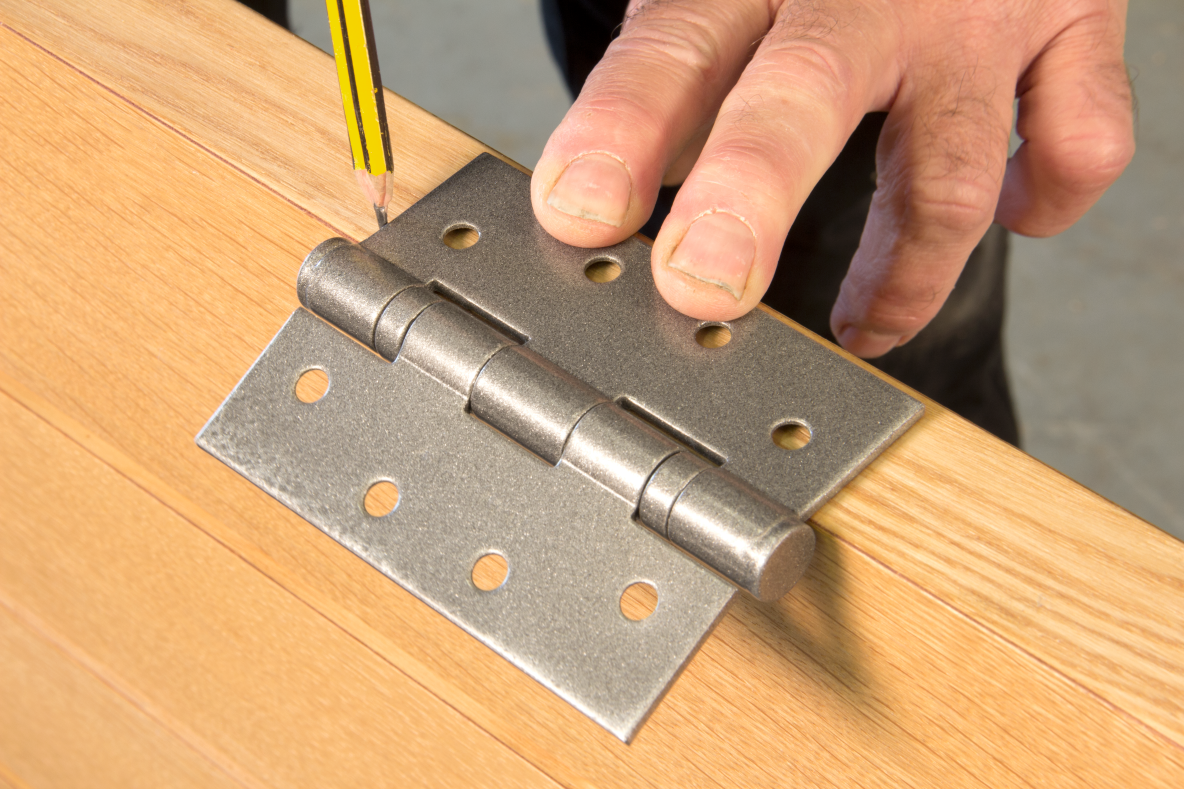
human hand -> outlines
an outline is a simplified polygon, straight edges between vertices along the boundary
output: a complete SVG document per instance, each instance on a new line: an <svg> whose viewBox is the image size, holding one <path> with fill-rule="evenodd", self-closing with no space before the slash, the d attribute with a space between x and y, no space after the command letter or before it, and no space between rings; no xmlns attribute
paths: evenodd
<svg viewBox="0 0 1184 789"><path fill-rule="evenodd" d="M753 309L769 287L787 231L807 196L867 112L888 111L877 149L876 191L859 246L830 317L839 343L862 357L877 357L914 337L942 307L971 251L994 220L1022 235L1049 236L1071 226L1121 173L1134 153L1132 98L1122 57L1126 0L732 0L634 0L624 26L544 150L531 182L534 211L547 232L568 243L588 247L610 246L634 234L650 216L660 184L684 183L652 249L652 269L658 291L678 311L704 320L731 320ZM1007 156L1015 98L1019 98L1018 135L1025 140L1010 161Z"/></svg>

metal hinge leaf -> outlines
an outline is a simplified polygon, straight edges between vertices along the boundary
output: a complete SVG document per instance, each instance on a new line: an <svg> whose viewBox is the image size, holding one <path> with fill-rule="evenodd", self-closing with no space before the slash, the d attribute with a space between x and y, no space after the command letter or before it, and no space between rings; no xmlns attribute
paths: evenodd
<svg viewBox="0 0 1184 789"><path fill-rule="evenodd" d="M198 436L199 444L625 741L633 736L726 608L739 586L763 599L777 599L801 575L813 550L813 531L802 521L919 416L922 404L761 311L716 328L713 342L700 344L705 324L680 315L660 300L649 274L649 247L634 239L603 251L566 247L547 235L532 217L528 176L484 154L360 246L338 238L317 246L302 267L297 289L302 304ZM622 596L638 581L656 588L659 605L641 622L626 616ZM295 382L310 369L325 371L330 387L315 403L301 402ZM397 505L385 515L367 511L367 492L380 481L398 487ZM493 553L510 567L500 584L480 587L474 564ZM794 429L809 439L799 449L777 437ZM471 246L451 242L458 228L479 234ZM610 264L620 272L616 279L585 273Z"/></svg>

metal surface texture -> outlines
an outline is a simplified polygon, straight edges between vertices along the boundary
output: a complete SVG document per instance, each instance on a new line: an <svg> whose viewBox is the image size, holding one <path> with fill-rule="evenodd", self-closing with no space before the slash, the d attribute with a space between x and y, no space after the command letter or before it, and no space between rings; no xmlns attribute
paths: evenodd
<svg viewBox="0 0 1184 789"><path fill-rule="evenodd" d="M703 348L694 338L703 323L677 313L664 302L652 284L649 246L634 238L609 248L592 250L567 246L549 236L534 218L529 197L529 177L491 156L483 154L361 244L423 282L433 282L450 296L508 328L532 350L614 401L624 400L801 517L806 518L922 414L921 403L759 309L727 324L732 340L719 348ZM774 429L791 421L807 426L812 440L802 449L787 452L771 440ZM584 273L589 263L609 259L621 267L621 275L609 282L593 282ZM459 227L473 228L480 239L467 249L454 249L441 242L446 231Z"/></svg>
<svg viewBox="0 0 1184 789"><path fill-rule="evenodd" d="M514 342L451 303L439 302L424 309L411 324L397 357L420 368L457 393L463 395L467 407L471 388L479 373L493 355Z"/></svg>
<svg viewBox="0 0 1184 789"><path fill-rule="evenodd" d="M533 221L524 174L483 155L360 246L334 238L313 249L302 267L296 290L308 311L298 309L198 437L198 443L627 742L632 737L724 610L736 585L767 601L786 593L808 565L815 539L804 518L921 414L921 404L761 311L727 324L733 340L721 348L703 348L694 339L703 323L680 315L660 301L649 275L649 248L636 239L606 250L579 250L556 243ZM660 603L650 618L634 623L621 613L620 596L636 580L654 584ZM484 593L472 581L473 564L491 551L507 558L510 573L499 588ZM394 512L375 519L362 506L367 489L380 479L394 482L401 492ZM330 389L317 403L303 403L295 397L296 380L312 367L327 371ZM789 423L805 425L812 436L806 447L789 452L773 442L774 429ZM584 276L587 265L603 258L620 265L621 277L603 284ZM477 244L457 250L444 237L459 226L479 232Z"/></svg>
<svg viewBox="0 0 1184 789"><path fill-rule="evenodd" d="M632 519L632 507L564 462L554 467L464 411L464 398L409 363L388 363L308 311L298 309L198 437L200 445L622 739L629 741L730 602L736 588ZM654 613L642 621L629 621L620 610L620 597L627 587L640 580L652 584L660 597ZM508 562L508 576L499 588L484 593L470 579L475 562L488 553L499 553ZM387 516L372 518L362 506L368 487L385 479L399 487L398 505ZM304 404L293 394L300 375L313 367L327 372L329 388L317 403Z"/></svg>
<svg viewBox="0 0 1184 789"><path fill-rule="evenodd" d="M664 537L668 536L668 522L669 514L676 500L690 482L701 472L711 467L709 463L689 453L681 452L666 459L655 471L647 484L639 504L639 517L651 528Z"/></svg>
<svg viewBox="0 0 1184 789"><path fill-rule="evenodd" d="M514 347L495 355L482 370L473 388L470 403L473 413L501 431L511 436L550 463L558 463L569 436L578 422L590 408L607 400L602 395L524 348Z"/></svg>
<svg viewBox="0 0 1184 789"><path fill-rule="evenodd" d="M708 469L692 478L677 497L666 519L665 531L669 540L696 557L705 558L713 569L761 600L774 601L785 595L800 577L813 554L815 539L813 531L783 507L769 500L720 469Z"/></svg>
<svg viewBox="0 0 1184 789"><path fill-rule="evenodd" d="M603 403L591 409L580 419L568 439L562 459L601 484L636 508L647 482L660 463L678 451L679 447L676 443L612 403Z"/></svg>
<svg viewBox="0 0 1184 789"><path fill-rule="evenodd" d="M783 595L803 573L813 552L813 532L783 505L771 501L728 472L717 469L711 479L698 480L694 474L656 474L660 465L702 472L709 464L695 465L693 451L646 421L606 397L513 341L511 330L499 331L478 315L440 297L426 284L407 285L410 276L375 275L372 253L331 240L320 245L309 255L298 276L298 294L327 321L342 320L351 337L375 335L372 347L390 361L413 365L465 398L464 408L552 464L561 462L579 471L635 509L640 522L679 545L716 572L764 601ZM364 314L378 322L375 331L359 325L358 290L366 294ZM404 339L387 346L385 327L396 326ZM377 317L375 306L390 297L386 307Z"/></svg>

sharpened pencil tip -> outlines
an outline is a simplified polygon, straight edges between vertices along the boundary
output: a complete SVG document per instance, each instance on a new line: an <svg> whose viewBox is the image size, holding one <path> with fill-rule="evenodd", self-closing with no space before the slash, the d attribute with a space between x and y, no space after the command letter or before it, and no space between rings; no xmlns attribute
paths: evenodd
<svg viewBox="0 0 1184 789"><path fill-rule="evenodd" d="M374 210L379 229L381 229L388 223L387 213L387 209L383 206L374 205Z"/></svg>

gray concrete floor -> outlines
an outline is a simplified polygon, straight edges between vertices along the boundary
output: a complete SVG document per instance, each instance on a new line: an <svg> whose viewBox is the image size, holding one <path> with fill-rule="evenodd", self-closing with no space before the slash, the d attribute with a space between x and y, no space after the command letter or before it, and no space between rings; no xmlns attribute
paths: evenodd
<svg viewBox="0 0 1184 789"><path fill-rule="evenodd" d="M1024 448L1034 456L1184 540L1184 4L1177 0L1132 0L1129 10L1126 54L1138 99L1137 152L1132 165L1091 211L1071 229L1052 239L1014 238L1007 341L1013 385L1022 422Z"/></svg>
<svg viewBox="0 0 1184 789"><path fill-rule="evenodd" d="M1051 240L1014 238L1007 331L1008 355L1026 450L1046 463L1184 540L1184 263L1184 4L1177 0L1131 0L1127 52L1139 101L1138 152L1130 168L1091 212L1072 229ZM567 110L568 98L545 46L537 0L371 0L384 85L529 167L534 165L548 136ZM330 47L323 0L290 0L294 31L327 51Z"/></svg>

